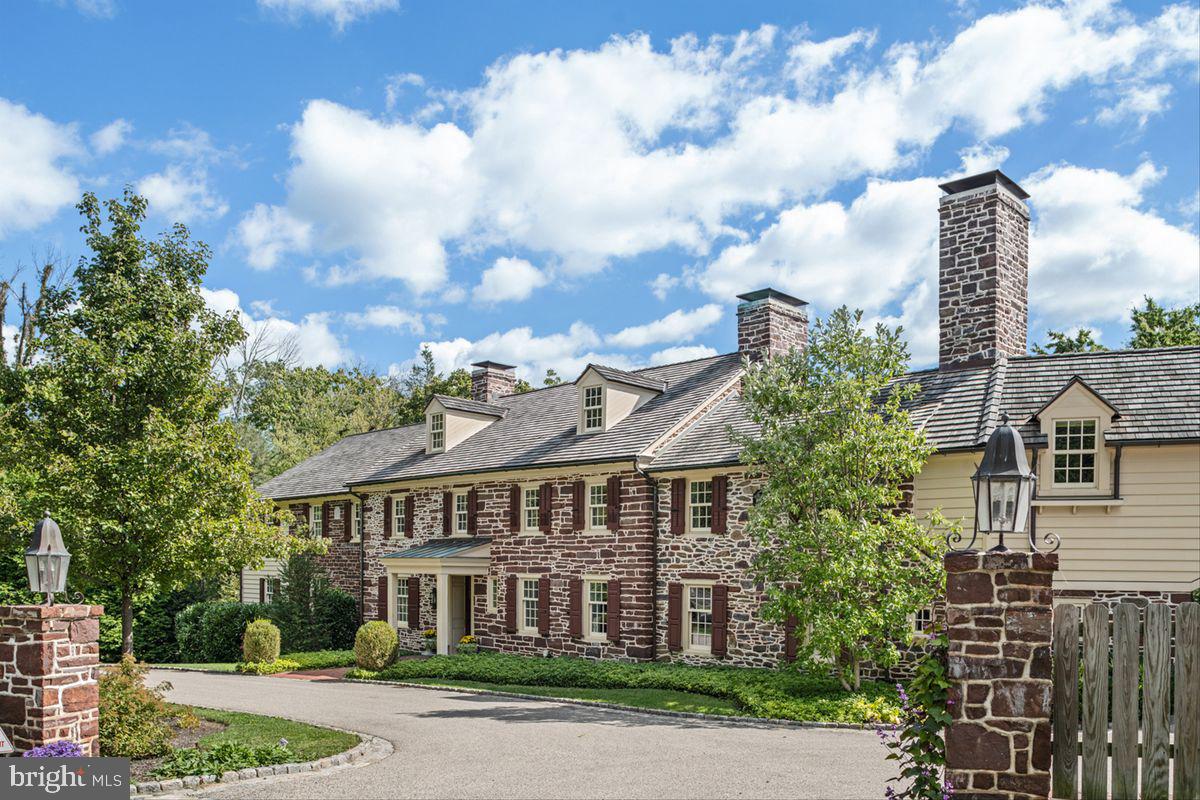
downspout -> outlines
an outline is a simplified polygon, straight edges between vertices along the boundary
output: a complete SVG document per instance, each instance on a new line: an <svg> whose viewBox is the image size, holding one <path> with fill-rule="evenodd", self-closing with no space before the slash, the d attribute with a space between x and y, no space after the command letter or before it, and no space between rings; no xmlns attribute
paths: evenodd
<svg viewBox="0 0 1200 800"><path fill-rule="evenodd" d="M366 539L365 520L365 504L368 496L350 490L351 495L359 500L357 513L360 533L359 550L360 571L359 582L359 627L366 622L365 605L365 543Z"/></svg>
<svg viewBox="0 0 1200 800"><path fill-rule="evenodd" d="M657 660L657 614L658 562L658 525L659 519L658 482L640 466L636 457L633 466L635 472L644 478L650 485L652 493L652 507L651 550L651 649L650 660Z"/></svg>

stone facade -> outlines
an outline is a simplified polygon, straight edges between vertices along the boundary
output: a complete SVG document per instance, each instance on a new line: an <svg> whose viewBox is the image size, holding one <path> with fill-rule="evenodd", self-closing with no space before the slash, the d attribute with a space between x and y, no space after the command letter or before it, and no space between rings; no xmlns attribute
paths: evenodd
<svg viewBox="0 0 1200 800"><path fill-rule="evenodd" d="M947 776L958 798L1048 798L1050 793L1052 668L1051 663L1053 576L1058 567L1057 555L988 552L946 555L947 587L946 597L949 646L948 670L952 721L946 732Z"/></svg>
<svg viewBox="0 0 1200 800"><path fill-rule="evenodd" d="M1087 589L1083 590L1055 589L1055 596L1058 600L1083 604L1098 603L1106 605L1111 609L1121 603L1132 603L1141 607L1152 604L1164 604L1173 606L1193 600L1189 593L1151 590L1099 590Z"/></svg>
<svg viewBox="0 0 1200 800"><path fill-rule="evenodd" d="M489 402L498 397L514 394L516 384L515 367L487 361L477 363L471 374L472 384L471 395L474 400L482 402Z"/></svg>
<svg viewBox="0 0 1200 800"><path fill-rule="evenodd" d="M85 605L58 605L54 606L0 606L0 723L8 733L16 750L22 752L37 746L66 739L79 743L85 755L98 756L98 706L99 620L104 607Z"/></svg>
<svg viewBox="0 0 1200 800"><path fill-rule="evenodd" d="M1029 213L1024 203L999 183L942 197L940 208L939 281L939 363L942 368L995 360L1001 357L1025 355L1027 351L1028 301L1028 239Z"/></svg>
<svg viewBox="0 0 1200 800"><path fill-rule="evenodd" d="M807 343L808 321L805 302L770 289L739 295L738 318L738 351L753 361L760 361L784 354L794 349L803 350Z"/></svg>

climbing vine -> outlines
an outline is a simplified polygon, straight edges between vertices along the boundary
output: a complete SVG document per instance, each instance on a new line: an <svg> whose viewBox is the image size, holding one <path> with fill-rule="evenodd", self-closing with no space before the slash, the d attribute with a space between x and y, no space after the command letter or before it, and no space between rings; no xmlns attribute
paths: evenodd
<svg viewBox="0 0 1200 800"><path fill-rule="evenodd" d="M947 676L947 640L943 633L931 638L927 651L916 667L914 676L907 686L897 685L902 704L902 715L899 724L877 727L877 733L891 752L885 758L898 762L899 773L885 791L887 800L949 800L954 791L943 775L946 755L944 731L951 719L949 708L952 702L948 697L949 683Z"/></svg>

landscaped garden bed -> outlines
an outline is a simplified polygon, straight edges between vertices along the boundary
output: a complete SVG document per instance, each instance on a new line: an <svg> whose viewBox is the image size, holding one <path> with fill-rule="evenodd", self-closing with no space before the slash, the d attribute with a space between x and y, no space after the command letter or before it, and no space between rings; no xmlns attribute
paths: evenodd
<svg viewBox="0 0 1200 800"><path fill-rule="evenodd" d="M775 670L726 667L697 667L673 664L635 664L564 657L534 658L501 654L482 654L463 656L442 656L397 662L377 672L355 669L346 676L351 678L461 686L574 699L585 699L651 708L749 716L772 719L859 724L898 721L901 705L893 686L865 681L858 691L844 691L834 679L789 669ZM602 693L622 691L605 698Z"/></svg>
<svg viewBox="0 0 1200 800"><path fill-rule="evenodd" d="M286 653L280 656L279 661L291 662L284 671L295 671L352 667L356 664L353 650L325 650L308 652ZM216 672L236 672L239 664L235 662L222 662L218 663L188 663L156 664L151 666L158 668L198 670Z"/></svg>

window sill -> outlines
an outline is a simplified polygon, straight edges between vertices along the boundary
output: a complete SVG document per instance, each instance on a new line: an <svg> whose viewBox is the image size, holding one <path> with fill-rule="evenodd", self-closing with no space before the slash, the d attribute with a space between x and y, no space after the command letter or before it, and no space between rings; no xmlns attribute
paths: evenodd
<svg viewBox="0 0 1200 800"><path fill-rule="evenodd" d="M704 648L704 649L692 647L687 647L683 649L682 654L703 657L712 657L712 653L710 648Z"/></svg>
<svg viewBox="0 0 1200 800"><path fill-rule="evenodd" d="M1079 508L1089 508L1096 507L1103 508L1108 512L1111 508L1125 505L1125 498L1101 497L1044 497L1033 500L1031 505L1036 508L1070 508L1072 513L1077 513Z"/></svg>
<svg viewBox="0 0 1200 800"><path fill-rule="evenodd" d="M718 535L709 530L688 530L683 535L688 538L712 538Z"/></svg>

